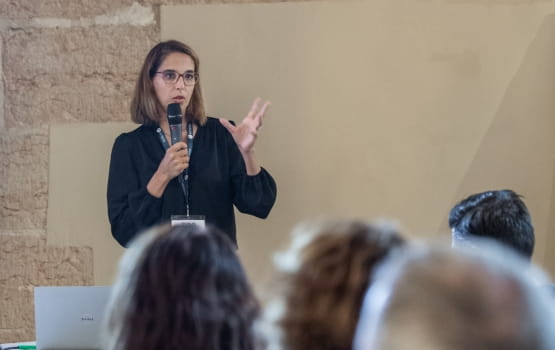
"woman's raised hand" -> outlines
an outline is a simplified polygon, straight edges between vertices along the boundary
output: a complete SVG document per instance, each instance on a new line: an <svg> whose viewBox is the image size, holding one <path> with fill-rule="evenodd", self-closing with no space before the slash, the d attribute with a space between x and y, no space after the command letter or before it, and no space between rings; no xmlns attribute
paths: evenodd
<svg viewBox="0 0 555 350"><path fill-rule="evenodd" d="M219 118L221 123L230 133L238 146L239 150L243 153L250 153L254 148L259 129L261 128L265 114L270 105L270 101L266 101L260 106L261 98L256 98L252 105L250 110L245 118L236 126L235 126L225 119Z"/></svg>

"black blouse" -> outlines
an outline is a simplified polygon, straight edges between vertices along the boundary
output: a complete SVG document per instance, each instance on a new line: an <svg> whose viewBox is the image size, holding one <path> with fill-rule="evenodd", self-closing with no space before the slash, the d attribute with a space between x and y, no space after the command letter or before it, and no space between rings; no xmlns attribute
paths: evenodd
<svg viewBox="0 0 555 350"><path fill-rule="evenodd" d="M204 215L207 224L212 224L227 234L236 244L236 230L233 204L241 212L263 218L267 217L276 199L276 184L273 178L264 168L255 176L247 176L243 159L236 144L230 134L220 123L218 119L209 117L205 125L199 126L194 138L194 146L189 165L190 215ZM152 197L145 188L160 164L165 152L156 132L157 126L147 126L143 125L131 132L122 134L116 138L112 149L107 191L108 214L113 236L122 246L126 246L133 237L140 231L156 224L169 221L172 215L186 215L185 197L177 178L172 179L166 188L161 198Z"/></svg>

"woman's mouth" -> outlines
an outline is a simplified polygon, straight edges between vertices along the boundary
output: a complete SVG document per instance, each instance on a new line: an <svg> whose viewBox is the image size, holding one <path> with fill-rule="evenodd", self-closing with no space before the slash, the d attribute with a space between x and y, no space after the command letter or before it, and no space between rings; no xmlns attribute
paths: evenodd
<svg viewBox="0 0 555 350"><path fill-rule="evenodd" d="M177 97L173 97L172 100L176 102L180 103L185 101L185 98L182 96L175 96Z"/></svg>

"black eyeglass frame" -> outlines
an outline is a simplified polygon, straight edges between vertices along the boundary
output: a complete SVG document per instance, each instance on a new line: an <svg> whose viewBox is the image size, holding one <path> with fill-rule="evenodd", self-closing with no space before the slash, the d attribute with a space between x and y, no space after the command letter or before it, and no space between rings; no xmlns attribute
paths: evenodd
<svg viewBox="0 0 555 350"><path fill-rule="evenodd" d="M191 71L189 70L181 74L174 70L170 69L162 71L156 71L155 74L162 74L162 78L166 84L176 84L178 81L180 77L181 77L183 81L186 86L191 86L195 85L198 81L199 79L199 75L197 72ZM177 77L172 81L166 79L164 75L164 74L168 74L166 73L173 73L177 75ZM188 81L185 77L187 75L193 75L194 79L192 83Z"/></svg>

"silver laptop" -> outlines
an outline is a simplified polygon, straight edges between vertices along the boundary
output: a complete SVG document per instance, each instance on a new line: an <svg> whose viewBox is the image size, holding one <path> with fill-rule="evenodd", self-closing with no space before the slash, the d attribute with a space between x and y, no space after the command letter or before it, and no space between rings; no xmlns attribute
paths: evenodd
<svg viewBox="0 0 555 350"><path fill-rule="evenodd" d="M69 286L65 287L34 287L36 343L37 350L80 349L101 349L100 335L101 328L111 290L111 286Z"/></svg>

